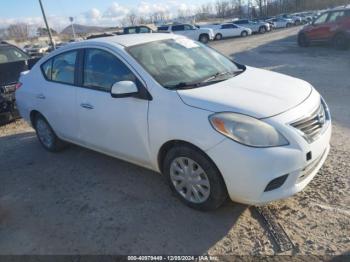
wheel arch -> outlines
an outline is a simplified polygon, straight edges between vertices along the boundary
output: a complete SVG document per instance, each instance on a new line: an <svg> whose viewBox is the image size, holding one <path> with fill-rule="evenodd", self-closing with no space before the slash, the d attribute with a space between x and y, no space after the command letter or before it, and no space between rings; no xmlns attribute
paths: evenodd
<svg viewBox="0 0 350 262"><path fill-rule="evenodd" d="M220 172L219 168L217 166L214 161L210 158L206 152L197 146L192 143L182 140L178 140L174 139L166 142L161 146L158 152L157 158L157 162L159 171L163 173L163 162L167 153L173 148L177 146L186 146L198 151L199 151L208 158L208 160L212 162L219 172ZM222 177L221 173L220 174Z"/></svg>

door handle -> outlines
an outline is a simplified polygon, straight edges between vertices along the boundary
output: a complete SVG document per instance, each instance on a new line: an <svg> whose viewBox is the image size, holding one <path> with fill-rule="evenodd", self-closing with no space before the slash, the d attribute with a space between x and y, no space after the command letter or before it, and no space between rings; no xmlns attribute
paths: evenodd
<svg viewBox="0 0 350 262"><path fill-rule="evenodd" d="M90 110L95 108L91 105L86 103L82 103L81 105L80 103L80 106L86 109L89 109Z"/></svg>
<svg viewBox="0 0 350 262"><path fill-rule="evenodd" d="M38 94L36 97L36 98L41 99L45 99L46 97L42 94Z"/></svg>

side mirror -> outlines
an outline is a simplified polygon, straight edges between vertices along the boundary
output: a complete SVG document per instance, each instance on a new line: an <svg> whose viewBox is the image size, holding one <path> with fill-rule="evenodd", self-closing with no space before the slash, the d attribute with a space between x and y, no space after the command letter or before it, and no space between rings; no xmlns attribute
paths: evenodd
<svg viewBox="0 0 350 262"><path fill-rule="evenodd" d="M128 97L136 95L138 93L138 89L136 85L133 81L120 81L115 83L114 83L111 89L111 96L115 98Z"/></svg>

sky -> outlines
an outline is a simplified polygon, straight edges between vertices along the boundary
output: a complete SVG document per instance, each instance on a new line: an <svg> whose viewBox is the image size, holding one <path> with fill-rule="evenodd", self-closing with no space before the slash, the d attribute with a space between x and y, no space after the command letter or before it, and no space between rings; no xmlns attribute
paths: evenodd
<svg viewBox="0 0 350 262"><path fill-rule="evenodd" d="M156 11L167 11L174 15L177 13L177 10L192 10L204 3L210 2L210 0L120 0L116 1L110 0L42 0L50 26L57 30L62 30L65 26L69 25L69 17L74 17L75 23L89 25L112 26L118 25L121 19L131 12L145 16ZM0 28L4 28L13 23L24 22L34 26L43 25L43 21L38 0L0 0Z"/></svg>

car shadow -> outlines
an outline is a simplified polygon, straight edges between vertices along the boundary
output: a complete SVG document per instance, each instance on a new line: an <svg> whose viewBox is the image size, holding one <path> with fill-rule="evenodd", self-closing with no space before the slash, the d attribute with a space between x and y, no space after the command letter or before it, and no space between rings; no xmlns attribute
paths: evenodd
<svg viewBox="0 0 350 262"><path fill-rule="evenodd" d="M202 254L225 236L236 223L242 213L248 208L244 205L234 204L229 201L221 208L212 212L201 212L188 208L171 193L164 177L159 174L120 160L73 145L61 153L50 153L45 151L36 139L34 131L0 138L0 212L0 254Z"/></svg>

